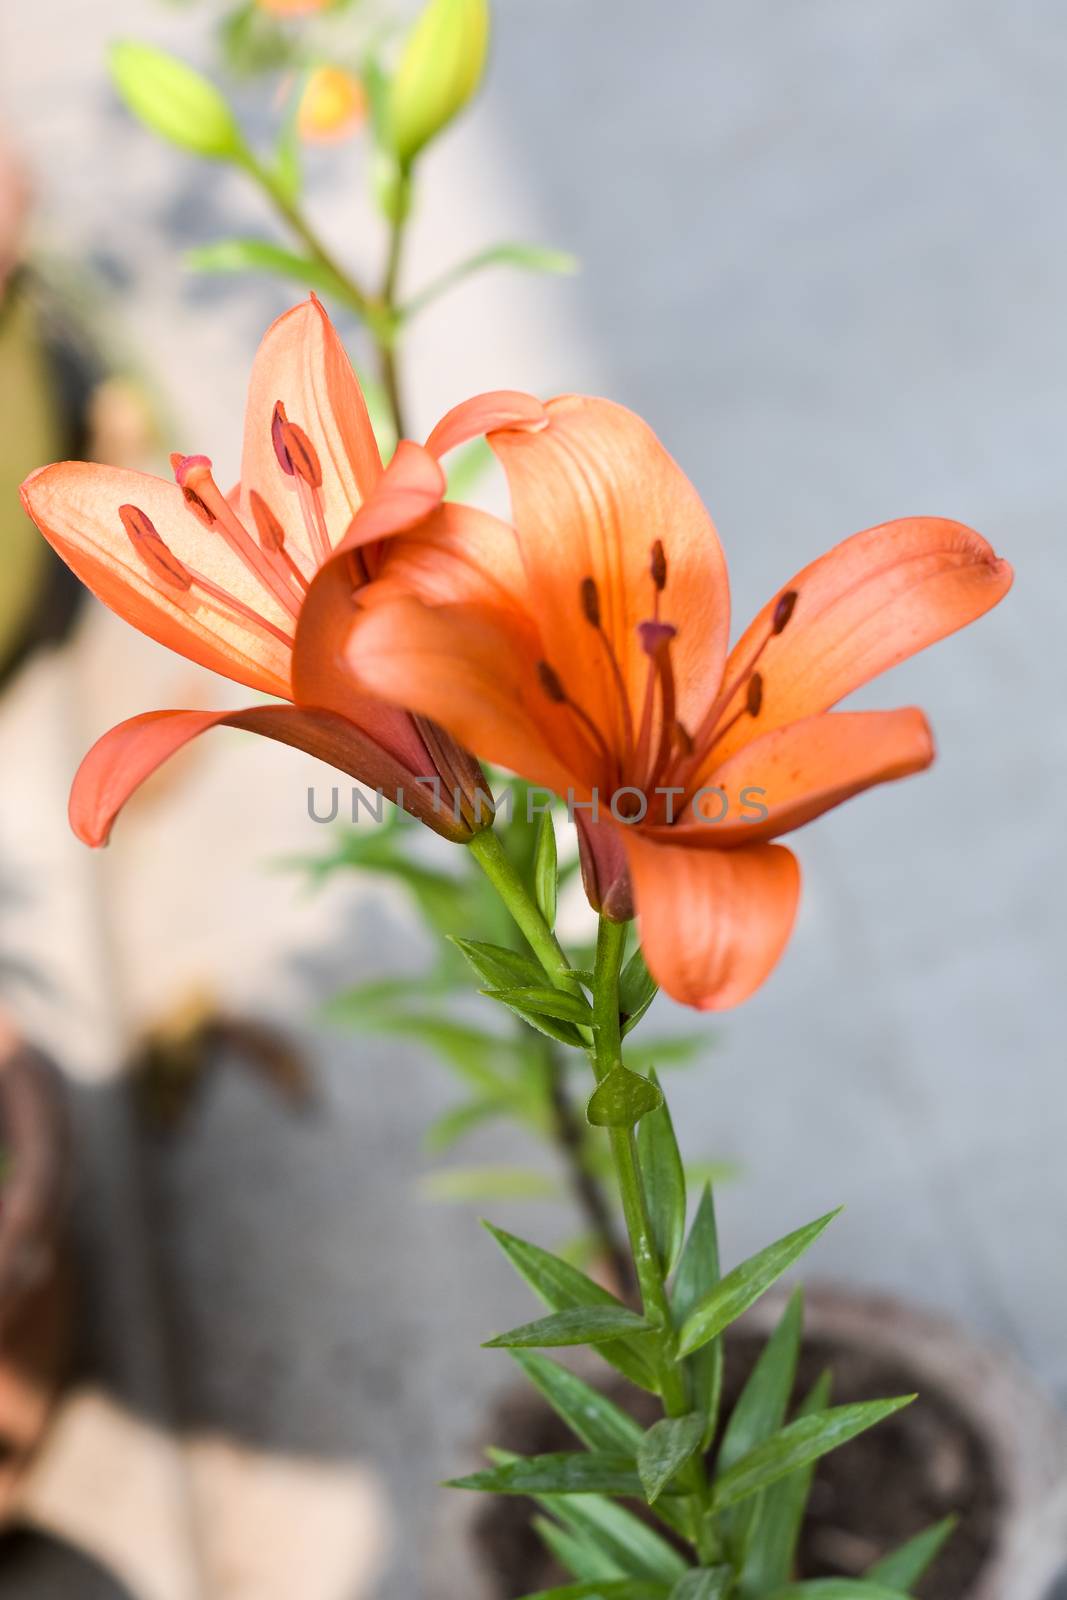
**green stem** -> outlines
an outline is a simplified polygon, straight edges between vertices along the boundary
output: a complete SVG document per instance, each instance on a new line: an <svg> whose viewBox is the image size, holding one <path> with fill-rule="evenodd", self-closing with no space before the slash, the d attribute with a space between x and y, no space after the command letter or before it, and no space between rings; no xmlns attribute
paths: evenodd
<svg viewBox="0 0 1067 1600"><path fill-rule="evenodd" d="M501 899L554 986L575 995L582 996L581 985L571 969L568 959L531 896L522 878L508 856L496 832L491 828L485 828L469 841L468 848L482 870L496 889Z"/></svg>
<svg viewBox="0 0 1067 1600"><path fill-rule="evenodd" d="M385 316L385 323L377 339L380 378L388 401L398 440L407 437L396 350L397 318L397 292L404 241L407 206L406 201L397 210L391 223L387 261L380 299Z"/></svg>
<svg viewBox="0 0 1067 1600"><path fill-rule="evenodd" d="M692 1409L688 1380L677 1354L677 1343L667 1288L651 1224L634 1128L611 1128L610 1140L645 1316L661 1330L657 1377L665 1414L672 1418L684 1416ZM611 922L602 916L599 923L593 994L594 1070L599 1082L621 1061L621 1035L618 985L628 925ZM690 1493L690 1519L693 1542L700 1547L703 1514L707 1501L707 1480L703 1461L695 1456L679 1476Z"/></svg>

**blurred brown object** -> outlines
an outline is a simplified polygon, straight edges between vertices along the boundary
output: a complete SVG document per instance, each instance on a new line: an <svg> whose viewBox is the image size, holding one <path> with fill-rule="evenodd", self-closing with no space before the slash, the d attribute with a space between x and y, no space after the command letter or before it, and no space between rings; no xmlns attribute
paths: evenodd
<svg viewBox="0 0 1067 1600"><path fill-rule="evenodd" d="M72 1328L72 1292L64 1239L65 1227L67 1124L58 1073L45 1057L21 1040L0 1012L0 1135L3 1163L0 1175L0 1525L9 1517L17 1487L43 1433L68 1367Z"/></svg>
<svg viewBox="0 0 1067 1600"><path fill-rule="evenodd" d="M131 1073L138 1104L146 1120L161 1131L172 1131L188 1119L211 1074L230 1058L239 1061L267 1083L282 1100L294 1108L302 1108L312 1099L308 1070L300 1052L281 1030L266 1022L222 1012L210 996L194 992L146 1031L131 1062Z"/></svg>

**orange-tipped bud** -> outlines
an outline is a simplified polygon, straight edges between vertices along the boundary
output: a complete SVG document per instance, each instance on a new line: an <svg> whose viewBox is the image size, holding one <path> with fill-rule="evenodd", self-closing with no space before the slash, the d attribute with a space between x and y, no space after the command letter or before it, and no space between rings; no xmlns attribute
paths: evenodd
<svg viewBox="0 0 1067 1600"><path fill-rule="evenodd" d="M300 99L297 115L297 126L301 139L311 143L337 142L351 136L366 120L368 109L367 95L360 78L342 68L328 66L315 69L309 76Z"/></svg>

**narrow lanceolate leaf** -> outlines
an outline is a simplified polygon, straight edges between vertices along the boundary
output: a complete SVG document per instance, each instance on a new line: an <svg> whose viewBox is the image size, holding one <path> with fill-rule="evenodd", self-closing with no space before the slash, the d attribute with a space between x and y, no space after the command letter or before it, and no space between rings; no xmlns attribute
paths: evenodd
<svg viewBox="0 0 1067 1600"><path fill-rule="evenodd" d="M558 860L554 821L550 809L541 814L538 826L533 865L533 876L535 897L539 910L550 928L554 927L557 913L558 891Z"/></svg>
<svg viewBox="0 0 1067 1600"><path fill-rule="evenodd" d="M531 958L500 945L452 936L450 941L461 953L481 980L494 989L507 989L542 986L544 977L542 970Z"/></svg>
<svg viewBox="0 0 1067 1600"><path fill-rule="evenodd" d="M670 1593L669 1600L722 1600L729 1592L734 1575L731 1567L723 1565L712 1568L694 1569L678 1582Z"/></svg>
<svg viewBox="0 0 1067 1600"><path fill-rule="evenodd" d="M776 1433L782 1426L794 1379L802 1329L803 1303L802 1291L797 1290L791 1298L778 1324L752 1371L733 1410L724 1433L717 1460L717 1475L721 1475L752 1449Z"/></svg>
<svg viewBox="0 0 1067 1600"><path fill-rule="evenodd" d="M523 1600L667 1600L669 1590L663 1585L639 1579L623 1579L616 1581L587 1581L542 1591L526 1596Z"/></svg>
<svg viewBox="0 0 1067 1600"><path fill-rule="evenodd" d="M720 1445L715 1474L721 1475L754 1448L772 1436L782 1427L794 1381L802 1331L803 1301L801 1290L796 1290L752 1371L732 1412ZM760 1497L753 1496L722 1514L723 1529L731 1556L737 1565L742 1566L756 1529L757 1519L762 1524Z"/></svg>
<svg viewBox="0 0 1067 1600"><path fill-rule="evenodd" d="M554 1312L581 1306L604 1306L621 1307L621 1302L567 1261L487 1223L487 1228L517 1272L545 1304ZM632 1382L647 1390L656 1391L655 1379L640 1349L622 1340L596 1346L598 1353Z"/></svg>
<svg viewBox="0 0 1067 1600"><path fill-rule="evenodd" d="M555 1495L596 1494L635 1497L641 1494L640 1480L633 1462L625 1457L594 1452L554 1453L528 1457L519 1457L447 1483L447 1487L502 1494L540 1494Z"/></svg>
<svg viewBox="0 0 1067 1600"><path fill-rule="evenodd" d="M687 1317L680 1334L679 1347L682 1354L689 1354L719 1334L755 1302L810 1246L839 1212L839 1208L803 1228L799 1229L754 1255L727 1274Z"/></svg>
<svg viewBox="0 0 1067 1600"><path fill-rule="evenodd" d="M524 1016L530 1013L572 1022L578 1025L589 1025L592 1021L592 1010L585 998L543 985L528 986L493 988L481 991L485 996L507 1005Z"/></svg>
<svg viewBox="0 0 1067 1600"><path fill-rule="evenodd" d="M613 1560L628 1574L665 1585L665 1592L687 1569L685 1559L656 1531L627 1508L599 1495L587 1495L579 1497L537 1496L538 1503L569 1531Z"/></svg>
<svg viewBox="0 0 1067 1600"><path fill-rule="evenodd" d="M185 265L192 270L218 275L232 275L253 272L284 278L347 303L351 297L347 286L328 268L295 252L267 241L242 238L231 238L191 249L184 256Z"/></svg>
<svg viewBox="0 0 1067 1600"><path fill-rule="evenodd" d="M665 1276L672 1272L683 1245L686 1216L686 1185L682 1161L667 1104L662 1098L659 1107L641 1121L637 1135L639 1162L657 1251ZM650 1083L659 1091L659 1084L654 1069L649 1072Z"/></svg>
<svg viewBox="0 0 1067 1600"><path fill-rule="evenodd" d="M817 1463L811 1462L780 1480L751 1503L759 1505L758 1538L749 1542L739 1583L739 1600L761 1600L773 1590L787 1583L793 1570L795 1553ZM824 1371L798 1409L797 1417L808 1416L827 1409L831 1395L831 1374Z"/></svg>
<svg viewBox="0 0 1067 1600"><path fill-rule="evenodd" d="M866 1574L867 1580L909 1594L931 1565L956 1528L958 1520L955 1516L949 1516L925 1530L876 1563Z"/></svg>
<svg viewBox="0 0 1067 1600"><path fill-rule="evenodd" d="M587 1306L561 1311L516 1328L485 1342L484 1348L546 1348L605 1343L628 1336L651 1331L651 1326L643 1317L622 1306Z"/></svg>
<svg viewBox="0 0 1067 1600"><path fill-rule="evenodd" d="M619 1003L624 1033L630 1031L642 1018L658 992L658 987L648 971L640 946L627 962L620 975L619 986Z"/></svg>
<svg viewBox="0 0 1067 1600"><path fill-rule="evenodd" d="M449 268L410 300L402 309L402 317L406 320L416 315L446 292L467 278L488 268L502 266L549 274L572 274L578 270L579 263L575 256L559 250L517 243L502 243L483 250Z"/></svg>
<svg viewBox="0 0 1067 1600"><path fill-rule="evenodd" d="M620 1579L626 1576L625 1570L613 1559L594 1545L558 1525L546 1517L534 1517L533 1526L549 1551L572 1578L587 1581L597 1580L601 1582Z"/></svg>
<svg viewBox="0 0 1067 1600"><path fill-rule="evenodd" d="M514 1199L555 1199L559 1193L559 1183L547 1174L539 1171L508 1166L485 1165L448 1168L426 1175L420 1183L421 1192L432 1200L456 1203L466 1203Z"/></svg>
<svg viewBox="0 0 1067 1600"><path fill-rule="evenodd" d="M671 1296L672 1312L676 1326L682 1326L693 1310L714 1288L720 1277L718 1241L713 1195L710 1185L706 1184L679 1263ZM723 1371L722 1339L714 1338L685 1360L695 1408L702 1411L705 1417L704 1446L708 1447L716 1430Z"/></svg>
<svg viewBox="0 0 1067 1600"><path fill-rule="evenodd" d="M792 1585L775 1591L773 1595L768 1595L765 1600L907 1600L907 1596L900 1591L861 1579L818 1579Z"/></svg>
<svg viewBox="0 0 1067 1600"><path fill-rule="evenodd" d="M560 1008L555 1002L556 990L539 991L532 988L526 989L483 989L482 994L505 1005L533 1028L549 1037L576 1049L583 1048L584 1043L576 1022L556 1015ZM575 997L562 996L563 1000L571 997L574 1007L580 1007L582 1003ZM529 997L539 997L541 1003L531 1005ZM592 1019L588 1010L582 1013L585 1022ZM548 1000L547 1008L543 1002L545 996Z"/></svg>
<svg viewBox="0 0 1067 1600"><path fill-rule="evenodd" d="M641 1440L637 1453L637 1467L648 1504L653 1504L678 1471L699 1449L703 1435L704 1421L702 1414L695 1412L679 1418L665 1418L651 1426Z"/></svg>
<svg viewBox="0 0 1067 1600"><path fill-rule="evenodd" d="M587 1105L587 1120L594 1126L612 1128L630 1128L662 1106L662 1095L657 1085L617 1063L598 1085Z"/></svg>
<svg viewBox="0 0 1067 1600"><path fill-rule="evenodd" d="M635 1458L643 1437L641 1426L605 1395L553 1360L531 1351L516 1349L512 1355L525 1374L581 1442L590 1450L623 1454Z"/></svg>
<svg viewBox="0 0 1067 1600"><path fill-rule="evenodd" d="M836 1407L792 1422L770 1439L749 1452L718 1478L712 1487L712 1504L717 1511L738 1503L797 1469L837 1448L912 1402L913 1395L886 1400Z"/></svg>

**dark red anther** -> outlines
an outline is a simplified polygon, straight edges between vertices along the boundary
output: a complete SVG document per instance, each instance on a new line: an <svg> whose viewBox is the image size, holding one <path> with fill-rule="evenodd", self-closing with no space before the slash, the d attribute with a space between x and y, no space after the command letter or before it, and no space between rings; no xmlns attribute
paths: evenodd
<svg viewBox="0 0 1067 1600"><path fill-rule="evenodd" d="M279 552L284 548L285 536L282 525L265 501L254 489L249 492L250 505L262 548L271 553Z"/></svg>
<svg viewBox="0 0 1067 1600"><path fill-rule="evenodd" d="M580 587L580 595L582 611L587 621L595 628L599 628L601 624L601 617L598 590L595 580L591 576L583 578Z"/></svg>
<svg viewBox="0 0 1067 1600"><path fill-rule="evenodd" d="M750 716L757 717L761 710L763 699L763 676L758 672L754 672L748 682L746 696L746 708Z"/></svg>
<svg viewBox="0 0 1067 1600"><path fill-rule="evenodd" d="M665 589L667 578L667 561L662 541L657 538L652 547L650 561L650 572L652 580L657 592L661 592Z"/></svg>
<svg viewBox="0 0 1067 1600"><path fill-rule="evenodd" d="M798 598L797 590L788 590L781 595L775 607L772 624L772 636L780 635L788 624L793 614Z"/></svg>
<svg viewBox="0 0 1067 1600"><path fill-rule="evenodd" d="M140 509L128 503L119 507L119 517L134 549L150 573L161 582L180 591L189 591L194 579L181 561L176 557L163 540L149 517Z"/></svg>
<svg viewBox="0 0 1067 1600"><path fill-rule="evenodd" d="M541 686L547 697L553 702L559 704L566 703L567 697L559 676L547 661L542 660L538 663L537 670Z"/></svg>
<svg viewBox="0 0 1067 1600"><path fill-rule="evenodd" d="M302 428L288 420L283 405L279 400L275 407L271 424L272 440L277 458L283 470L290 476L297 475L312 488L319 488L322 483L322 470L317 453L309 437Z"/></svg>

